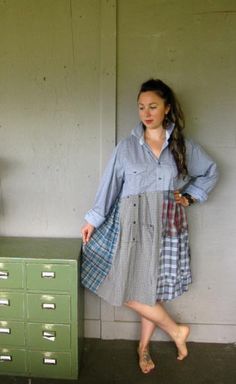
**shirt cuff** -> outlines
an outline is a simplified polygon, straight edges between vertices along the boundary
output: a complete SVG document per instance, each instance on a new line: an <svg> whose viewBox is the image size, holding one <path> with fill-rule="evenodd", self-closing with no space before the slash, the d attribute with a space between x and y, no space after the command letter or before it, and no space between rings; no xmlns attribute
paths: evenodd
<svg viewBox="0 0 236 384"><path fill-rule="evenodd" d="M90 210L89 210L85 216L85 220L90 224L97 228L105 221L105 217L104 217L100 215L92 209Z"/></svg>
<svg viewBox="0 0 236 384"><path fill-rule="evenodd" d="M206 201L208 197L207 193L201 189L193 185L189 185L188 187L184 189L183 193L187 193L197 200L197 201L202 202Z"/></svg>

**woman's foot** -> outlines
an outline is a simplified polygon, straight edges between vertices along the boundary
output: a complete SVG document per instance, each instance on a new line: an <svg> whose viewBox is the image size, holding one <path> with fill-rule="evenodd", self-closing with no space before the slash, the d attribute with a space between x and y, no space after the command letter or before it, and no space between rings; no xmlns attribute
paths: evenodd
<svg viewBox="0 0 236 384"><path fill-rule="evenodd" d="M142 349L139 347L137 351L139 356L139 365L142 372L146 374L148 373L155 368L155 365L152 360L148 349Z"/></svg>
<svg viewBox="0 0 236 384"><path fill-rule="evenodd" d="M188 353L186 342L189 335L190 331L189 327L185 325L179 325L179 330L178 334L175 339L175 343L178 350L178 354L177 358L178 360L182 360L187 357Z"/></svg>

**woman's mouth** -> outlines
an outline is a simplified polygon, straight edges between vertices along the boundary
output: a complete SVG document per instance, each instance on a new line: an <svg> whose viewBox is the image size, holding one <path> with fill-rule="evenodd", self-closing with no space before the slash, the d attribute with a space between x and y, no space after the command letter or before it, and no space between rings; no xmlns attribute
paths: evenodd
<svg viewBox="0 0 236 384"><path fill-rule="evenodd" d="M145 120L145 124L150 124L154 121L149 119L147 120Z"/></svg>

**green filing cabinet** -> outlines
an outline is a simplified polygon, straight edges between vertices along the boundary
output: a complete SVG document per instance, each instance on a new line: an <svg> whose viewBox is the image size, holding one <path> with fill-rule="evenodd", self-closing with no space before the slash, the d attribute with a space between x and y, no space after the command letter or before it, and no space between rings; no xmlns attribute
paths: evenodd
<svg viewBox="0 0 236 384"><path fill-rule="evenodd" d="M3 236L0 240L0 374L17 376L77 379L82 348L83 332L83 290L79 284L81 239L8 238Z"/></svg>

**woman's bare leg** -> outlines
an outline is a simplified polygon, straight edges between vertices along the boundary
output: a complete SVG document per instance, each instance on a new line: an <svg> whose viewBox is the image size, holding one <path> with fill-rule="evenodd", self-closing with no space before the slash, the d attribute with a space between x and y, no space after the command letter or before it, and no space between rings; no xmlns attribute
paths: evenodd
<svg viewBox="0 0 236 384"><path fill-rule="evenodd" d="M152 335L156 327L156 324L149 320L143 317L141 317L141 332L139 345L138 349L139 361L139 365L143 373L149 373L155 366L155 365L151 358L149 351L149 343Z"/></svg>
<svg viewBox="0 0 236 384"><path fill-rule="evenodd" d="M188 354L186 343L189 333L189 327L186 325L180 325L175 322L160 303L158 303L154 306L150 306L134 301L130 301L126 303L128 307L134 310L142 316L159 326L163 330L169 334L174 341L178 350L178 355L177 360L183 360Z"/></svg>

